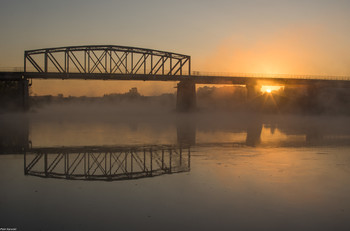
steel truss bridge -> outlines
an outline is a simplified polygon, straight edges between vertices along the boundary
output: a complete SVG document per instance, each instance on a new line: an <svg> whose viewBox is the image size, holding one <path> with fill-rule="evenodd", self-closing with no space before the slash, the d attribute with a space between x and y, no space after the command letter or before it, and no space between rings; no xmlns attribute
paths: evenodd
<svg viewBox="0 0 350 231"><path fill-rule="evenodd" d="M308 84L312 83L323 84L321 83L331 84L335 82L347 85L350 85L350 77L340 76L323 76L301 75L266 74L208 73L195 71L191 71L191 57L187 55L157 50L124 46L108 45L93 45L89 46L75 46L30 50L24 51L24 66L23 71L0 71L0 80L14 80L23 78L28 79L61 79L126 80L161 81L191 81L197 84L246 84L259 82L262 84Z"/></svg>
<svg viewBox="0 0 350 231"><path fill-rule="evenodd" d="M190 171L190 164L191 156L190 147L165 145L161 146L144 146L122 147L84 147L50 148L33 148L24 154L24 168L25 174L35 176L47 178L57 178L75 180L94 180L111 181L136 179Z"/></svg>
<svg viewBox="0 0 350 231"><path fill-rule="evenodd" d="M191 57L187 55L150 49L123 46L105 45L95 45L93 46L76 46L28 50L24 54L24 70L21 72L0 72L0 81L21 81L22 85L19 90L23 97L22 102L24 109L28 108L27 100L29 96L28 91L29 79L72 79L95 80L128 80L151 81L175 81L179 82L177 86L177 109L181 111L187 111L196 107L196 84L226 84L245 85L247 89L247 99L253 99L260 95L260 89L262 85L305 85L313 89L335 87L350 88L350 77L334 77L317 76L283 75L228 74L212 73L206 74L191 71ZM309 92L318 92L313 90Z"/></svg>
<svg viewBox="0 0 350 231"><path fill-rule="evenodd" d="M190 56L168 52L149 49L130 47L109 45L107 46L82 46L53 48L25 51L24 60L24 72L26 77L31 78L51 78L74 79L127 79L140 77L144 80L148 80L147 77L154 76L168 77L190 75L191 71L191 60Z"/></svg>

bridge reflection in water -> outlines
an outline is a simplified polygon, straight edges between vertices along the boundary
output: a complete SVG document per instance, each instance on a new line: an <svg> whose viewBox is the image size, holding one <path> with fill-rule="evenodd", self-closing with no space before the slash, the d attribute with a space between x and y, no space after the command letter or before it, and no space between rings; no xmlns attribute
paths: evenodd
<svg viewBox="0 0 350 231"><path fill-rule="evenodd" d="M24 154L24 167L25 175L29 175L47 178L58 178L76 180L94 180L111 181L137 179L157 176L165 174L172 174L190 171L191 154L190 147L172 146L144 146L122 147L91 147L57 148L37 148L31 149Z"/></svg>

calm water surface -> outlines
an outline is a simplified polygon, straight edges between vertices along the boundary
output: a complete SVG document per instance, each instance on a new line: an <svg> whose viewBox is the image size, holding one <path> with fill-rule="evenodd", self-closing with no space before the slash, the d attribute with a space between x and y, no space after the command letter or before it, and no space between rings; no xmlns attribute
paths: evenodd
<svg viewBox="0 0 350 231"><path fill-rule="evenodd" d="M14 227L20 230L350 230L350 117L302 116L242 115L231 113L197 113L189 115L164 112L155 112L100 110L69 108L68 112L41 110L23 115L1 115L1 134L0 177L1 182L0 203L0 227Z"/></svg>

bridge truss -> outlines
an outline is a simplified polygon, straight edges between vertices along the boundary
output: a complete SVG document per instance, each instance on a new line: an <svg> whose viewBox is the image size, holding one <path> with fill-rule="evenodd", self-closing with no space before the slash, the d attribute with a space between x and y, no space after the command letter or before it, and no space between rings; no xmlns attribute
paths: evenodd
<svg viewBox="0 0 350 231"><path fill-rule="evenodd" d="M131 75L135 74L152 75L190 75L191 71L191 60L190 56L168 52L149 49L122 46L106 45L98 45L96 46L77 46L29 50L25 51L24 60L24 72L51 73L60 73L64 74L75 73L94 74L92 73L105 74L122 74Z"/></svg>
<svg viewBox="0 0 350 231"><path fill-rule="evenodd" d="M26 175L30 175L48 178L57 178L77 180L100 180L109 181L135 179L175 173L186 172L190 170L190 147L185 148L173 146L153 147L130 147L126 148L114 147L108 148L104 147L86 148L43 148L33 149L25 154L24 159L24 170Z"/></svg>

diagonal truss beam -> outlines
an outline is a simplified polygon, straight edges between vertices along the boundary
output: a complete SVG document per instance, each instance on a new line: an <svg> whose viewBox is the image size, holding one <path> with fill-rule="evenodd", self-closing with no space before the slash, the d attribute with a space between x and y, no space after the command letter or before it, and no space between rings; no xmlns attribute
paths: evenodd
<svg viewBox="0 0 350 231"><path fill-rule="evenodd" d="M38 72L44 72L43 70L37 62L35 62L35 60L29 55L25 57L25 60L28 60L34 67Z"/></svg>
<svg viewBox="0 0 350 231"><path fill-rule="evenodd" d="M86 46L66 47L50 48L25 51L25 56L24 60L25 72L31 72L34 67L34 72L45 73L58 73L69 76L69 73L83 73L118 74L129 75L140 74L153 76L158 75L183 75L185 69L188 76L191 72L191 67L190 56L167 52L141 48L108 45L108 46L101 45L99 46ZM43 57L44 63L34 61L36 60L42 60L41 57ZM61 59L59 55L59 54L63 54ZM135 60L133 59L139 57Z"/></svg>
<svg viewBox="0 0 350 231"><path fill-rule="evenodd" d="M68 51L68 57L72 62L77 69L80 73L84 73L85 72L86 74L86 70L85 69L78 59L72 51Z"/></svg>
<svg viewBox="0 0 350 231"><path fill-rule="evenodd" d="M107 52L105 51L98 57L95 52L95 51L92 50L90 51L97 60L96 62L90 55L91 61L93 61L94 65L91 69L90 71L89 69L89 73L93 73L97 67L97 69L98 69L100 73L104 73L103 72L99 67L100 66L102 66L103 70L104 68L106 73L107 71L107 70L106 66L102 63L102 59L105 58Z"/></svg>
<svg viewBox="0 0 350 231"><path fill-rule="evenodd" d="M112 52L115 54L118 59L117 63L113 58L112 53L110 57L114 64L114 66L111 65L111 69L110 73L114 73L118 70L121 72L119 73L123 73L123 72L120 68L120 67L122 64L125 70L125 74L126 72L128 75L128 70L126 61L127 59L128 53L126 52L120 57L117 53L116 51Z"/></svg>
<svg viewBox="0 0 350 231"><path fill-rule="evenodd" d="M65 70L57 60L52 53L47 53L47 57L60 73L62 73L66 72Z"/></svg>

